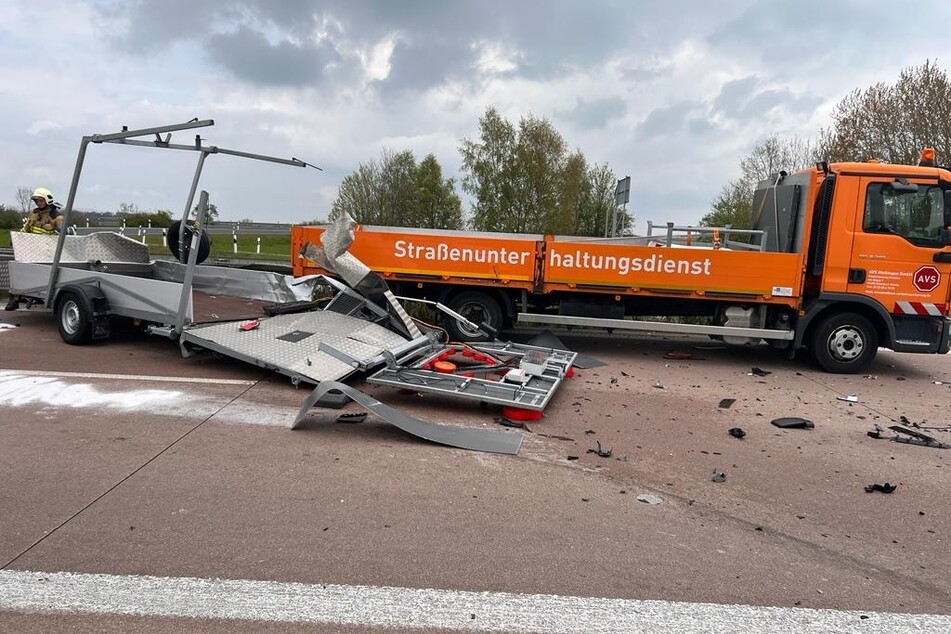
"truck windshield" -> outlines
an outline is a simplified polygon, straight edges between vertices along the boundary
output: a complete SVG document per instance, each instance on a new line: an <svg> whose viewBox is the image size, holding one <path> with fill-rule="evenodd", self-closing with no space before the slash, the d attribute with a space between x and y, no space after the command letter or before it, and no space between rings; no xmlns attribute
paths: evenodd
<svg viewBox="0 0 951 634"><path fill-rule="evenodd" d="M885 233L901 236L917 246L939 248L943 246L941 234L945 219L944 198L942 190L937 186L919 185L917 191L896 191L885 183L873 183L867 187L863 226L863 231L873 233Z"/></svg>

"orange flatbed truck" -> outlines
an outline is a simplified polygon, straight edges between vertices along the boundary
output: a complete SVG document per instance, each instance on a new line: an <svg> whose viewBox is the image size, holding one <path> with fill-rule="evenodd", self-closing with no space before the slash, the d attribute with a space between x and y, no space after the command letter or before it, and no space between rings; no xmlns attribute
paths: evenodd
<svg viewBox="0 0 951 634"><path fill-rule="evenodd" d="M822 164L791 174L781 173L760 183L753 199L754 230L745 231L667 225L665 235L611 239L433 230L369 226L358 227L351 252L386 280L396 295L437 301L471 320L499 331L517 322L619 330L626 329L707 334L735 344L765 341L791 355L806 347L824 370L839 373L859 372L870 364L880 346L901 352L948 353L951 343L951 171L931 165L924 159L916 167L877 162ZM307 242L320 245L321 226L293 226L291 236L295 276L324 272L298 254ZM454 339L480 339L486 335L450 318L445 325ZM739 232L750 235L750 244L730 240ZM710 319L666 320L670 317L704 317Z"/></svg>

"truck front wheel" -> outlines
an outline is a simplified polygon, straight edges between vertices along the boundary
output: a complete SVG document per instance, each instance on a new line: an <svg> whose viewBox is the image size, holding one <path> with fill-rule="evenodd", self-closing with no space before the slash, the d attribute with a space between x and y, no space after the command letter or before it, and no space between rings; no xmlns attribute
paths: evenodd
<svg viewBox="0 0 951 634"><path fill-rule="evenodd" d="M824 318L813 330L810 347L814 358L820 367L827 372L844 374L859 372L869 365L876 356L878 345L878 334L872 323L864 316L854 313L837 313Z"/></svg>
<svg viewBox="0 0 951 634"><path fill-rule="evenodd" d="M485 293L479 292L463 292L450 299L447 304L449 308L477 325L485 324L497 332L501 330L503 323L503 316L501 308L497 300ZM483 332L449 317L446 325L451 339L457 341L488 341L494 338L491 334Z"/></svg>

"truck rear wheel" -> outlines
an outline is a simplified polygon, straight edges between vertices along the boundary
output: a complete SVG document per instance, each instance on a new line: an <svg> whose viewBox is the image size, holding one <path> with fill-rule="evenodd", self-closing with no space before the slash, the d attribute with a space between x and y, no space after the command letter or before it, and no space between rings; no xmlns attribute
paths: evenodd
<svg viewBox="0 0 951 634"><path fill-rule="evenodd" d="M814 358L822 369L831 373L853 373L861 371L871 363L877 354L878 342L878 334L874 326L866 317L855 313L837 313L824 318L813 330L810 347Z"/></svg>
<svg viewBox="0 0 951 634"><path fill-rule="evenodd" d="M65 343L76 345L87 343L92 337L92 324L85 305L80 296L76 293L68 291L63 293L58 302L56 310L59 334Z"/></svg>
<svg viewBox="0 0 951 634"><path fill-rule="evenodd" d="M450 299L447 305L451 309L477 325L486 324L497 332L501 330L503 323L503 317L501 308L497 300L484 292L463 292ZM457 341L488 341L494 338L492 335L473 328L450 317L447 326L451 339Z"/></svg>

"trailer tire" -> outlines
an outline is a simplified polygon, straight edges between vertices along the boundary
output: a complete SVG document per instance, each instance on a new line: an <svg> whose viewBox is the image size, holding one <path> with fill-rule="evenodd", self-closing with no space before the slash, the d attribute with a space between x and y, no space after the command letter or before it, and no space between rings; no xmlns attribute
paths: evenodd
<svg viewBox="0 0 951 634"><path fill-rule="evenodd" d="M169 250L176 259L183 264L187 264L188 259L191 247L191 242L194 232L191 226L186 225L184 231L184 250L179 249L181 225L181 221L174 221L167 231L167 242ZM202 229L199 235L199 240L196 264L200 264L206 260L210 253L211 244L211 240L208 234Z"/></svg>
<svg viewBox="0 0 951 634"><path fill-rule="evenodd" d="M810 345L813 357L820 367L827 372L840 374L855 373L864 369L872 362L876 355L879 342L878 333L870 320L860 314L847 312L832 314L822 319L813 330Z"/></svg>
<svg viewBox="0 0 951 634"><path fill-rule="evenodd" d="M472 322L480 325L484 323L498 333L503 326L503 313L498 301L488 294L481 292L472 291L461 293L451 298L447 304L450 309L458 313ZM494 339L494 335L476 330L449 317L446 326L452 341L488 341Z"/></svg>
<svg viewBox="0 0 951 634"><path fill-rule="evenodd" d="M92 337L92 322L86 304L77 292L71 291L64 291L58 299L56 306L57 323L59 333L64 342L73 345L81 345L89 342Z"/></svg>

